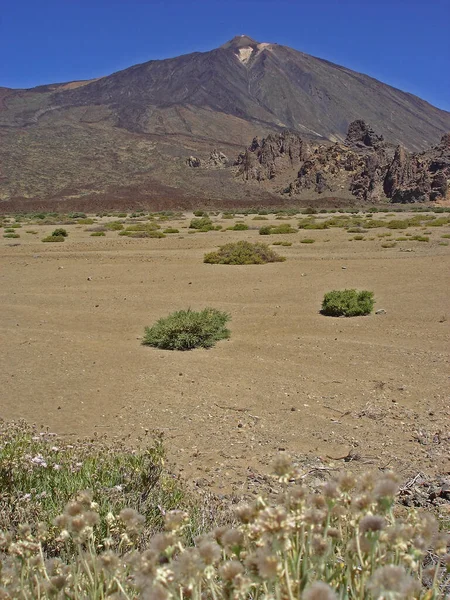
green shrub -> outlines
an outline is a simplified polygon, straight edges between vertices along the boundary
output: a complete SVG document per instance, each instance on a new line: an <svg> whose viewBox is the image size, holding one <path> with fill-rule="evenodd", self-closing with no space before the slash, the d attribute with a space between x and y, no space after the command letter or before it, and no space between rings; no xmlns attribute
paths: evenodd
<svg viewBox="0 0 450 600"><path fill-rule="evenodd" d="M209 217L208 212L207 212L203 210L194 210L193 213L195 217Z"/></svg>
<svg viewBox="0 0 450 600"><path fill-rule="evenodd" d="M204 258L204 263L215 264L241 265L260 264L264 264L272 262L280 262L286 259L278 255L265 244L261 243L251 243L247 241L240 241L235 243L230 243L220 247L218 251L206 254Z"/></svg>
<svg viewBox="0 0 450 600"><path fill-rule="evenodd" d="M65 237L61 235L62 236L56 236L52 234L52 235L46 237L42 239L42 242L49 242L54 243L63 242L65 241Z"/></svg>
<svg viewBox="0 0 450 600"><path fill-rule="evenodd" d="M381 246L383 248L392 248L396 246L396 242L384 242L386 243L382 243Z"/></svg>
<svg viewBox="0 0 450 600"><path fill-rule="evenodd" d="M228 230L239 231L244 231L249 229L248 225L247 225L244 223L236 223L234 226L227 228Z"/></svg>
<svg viewBox="0 0 450 600"><path fill-rule="evenodd" d="M272 243L274 244L273 245L283 246L288 247L288 246L292 246L292 242L284 241L276 241Z"/></svg>
<svg viewBox="0 0 450 600"><path fill-rule="evenodd" d="M57 228L52 232L51 236L56 237L64 237L64 238L68 236L68 232L63 228Z"/></svg>
<svg viewBox="0 0 450 600"><path fill-rule="evenodd" d="M200 218L192 219L188 228L198 230L205 232L214 229L214 225L209 217L204 217Z"/></svg>
<svg viewBox="0 0 450 600"><path fill-rule="evenodd" d="M163 233L166 234L175 234L179 233L179 230L176 228L171 228L171 227L163 230Z"/></svg>
<svg viewBox="0 0 450 600"><path fill-rule="evenodd" d="M328 316L344 316L349 317L354 316L367 315L371 313L374 305L373 292L365 290L359 291L352 289L347 289L343 290L334 290L325 294L322 304L321 313Z"/></svg>
<svg viewBox="0 0 450 600"><path fill-rule="evenodd" d="M300 239L300 243L306 244L310 244L315 243L315 239L309 238L305 238L301 240Z"/></svg>
<svg viewBox="0 0 450 600"><path fill-rule="evenodd" d="M264 226L259 229L259 235L264 235L285 234L296 233L297 230L293 228L290 224L283 224L276 226Z"/></svg>
<svg viewBox="0 0 450 600"><path fill-rule="evenodd" d="M440 236L442 237L440 238L450 239L450 234L444 234Z"/></svg>
<svg viewBox="0 0 450 600"><path fill-rule="evenodd" d="M87 225L94 224L95 220L91 218L81 218L83 219L78 219L77 222L78 224L82 224Z"/></svg>
<svg viewBox="0 0 450 600"><path fill-rule="evenodd" d="M151 327L146 327L142 344L163 349L184 351L200 347L207 348L214 346L217 341L228 338L230 334L225 325L230 318L228 314L213 308L206 308L201 311L183 310L175 312L165 318L161 318Z"/></svg>
<svg viewBox="0 0 450 600"><path fill-rule="evenodd" d="M409 221L407 220L391 220L385 225L390 229L407 229L409 225Z"/></svg>
<svg viewBox="0 0 450 600"><path fill-rule="evenodd" d="M4 232L7 233L15 233L15 229L11 227L7 227L9 228L5 228Z"/></svg>
<svg viewBox="0 0 450 600"><path fill-rule="evenodd" d="M265 216L259 215L255 215L257 216L254 216L252 220L267 220L269 219Z"/></svg>
<svg viewBox="0 0 450 600"><path fill-rule="evenodd" d="M411 239L416 241L423 242L429 242L429 237L426 236L416 235L412 237L411 238Z"/></svg>
<svg viewBox="0 0 450 600"><path fill-rule="evenodd" d="M357 241L361 241L365 239L363 235L355 235L352 239Z"/></svg>
<svg viewBox="0 0 450 600"><path fill-rule="evenodd" d="M105 226L108 229L114 231L120 231L124 229L124 225L121 223L117 221L113 221L113 222L106 223Z"/></svg>
<svg viewBox="0 0 450 600"><path fill-rule="evenodd" d="M2 236L5 238L20 238L20 235L16 233L6 233Z"/></svg>
<svg viewBox="0 0 450 600"><path fill-rule="evenodd" d="M92 237L104 237L106 235L105 232L101 231L91 232L90 235Z"/></svg>

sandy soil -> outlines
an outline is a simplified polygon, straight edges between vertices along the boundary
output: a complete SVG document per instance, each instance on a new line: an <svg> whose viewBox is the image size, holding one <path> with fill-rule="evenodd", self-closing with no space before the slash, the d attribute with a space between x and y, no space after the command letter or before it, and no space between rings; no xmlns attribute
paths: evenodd
<svg viewBox="0 0 450 600"><path fill-rule="evenodd" d="M69 236L64 244L43 244L40 239L51 232L53 226L22 227L20 240L0 238L0 329L3 347L0 357L1 418L23 418L67 435L90 435L94 432L135 436L156 429L164 433L169 459L190 482L220 492L245 492L257 484L277 453L285 451L305 462L319 458L331 468L345 464L342 458L352 452L355 459L346 464L355 469L394 467L404 478L418 471L431 474L449 472L449 288L450 246L438 245L449 228L433 228L429 243L400 242L393 248L382 248L378 229L366 235L366 241L348 241L352 236L339 228L263 238L255 231L187 234L187 229L163 239L127 239L112 231L103 238L90 237L85 226L68 225ZM160 351L139 344L145 326L177 309L214 306L231 313L231 338L210 350L179 352ZM239 239L293 242L293 246L279 249L287 258L285 263L238 267L202 264L203 254L225 242ZM347 287L374 290L377 307L386 313L350 319L323 317L319 312L324 292ZM304 236L316 239L315 244L300 244ZM268 223L245 219L253 228ZM38 235L25 234L26 229L38 229ZM189 221L169 223L182 228ZM226 226L234 222L218 220Z"/></svg>

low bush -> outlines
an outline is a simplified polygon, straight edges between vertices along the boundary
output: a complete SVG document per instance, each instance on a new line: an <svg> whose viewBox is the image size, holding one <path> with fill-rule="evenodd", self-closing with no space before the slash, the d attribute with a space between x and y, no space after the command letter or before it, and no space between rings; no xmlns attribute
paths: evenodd
<svg viewBox="0 0 450 600"><path fill-rule="evenodd" d="M194 210L193 213L195 217L209 217L208 212L207 212L203 210Z"/></svg>
<svg viewBox="0 0 450 600"><path fill-rule="evenodd" d="M259 234L262 235L286 234L296 233L297 230L293 228L290 224L283 224L276 226L264 226L259 229Z"/></svg>
<svg viewBox="0 0 450 600"><path fill-rule="evenodd" d="M51 236L56 237L68 237L68 231L63 228L57 228L52 232Z"/></svg>
<svg viewBox="0 0 450 600"><path fill-rule="evenodd" d="M300 243L305 244L310 244L315 243L315 239L309 238L305 238L301 240L300 239Z"/></svg>
<svg viewBox="0 0 450 600"><path fill-rule="evenodd" d="M146 327L142 344L162 349L186 351L196 348L211 348L217 341L229 338L230 332L225 326L230 318L228 314L213 308L206 308L201 311L183 310L175 312L165 318L161 318L151 327Z"/></svg>
<svg viewBox="0 0 450 600"><path fill-rule="evenodd" d="M175 234L179 233L179 230L177 228L173 228L171 227L163 230L163 233L166 234Z"/></svg>
<svg viewBox="0 0 450 600"><path fill-rule="evenodd" d="M265 244L261 243L251 243L247 241L240 241L235 243L230 243L223 246L217 251L206 254L204 258L204 263L215 264L241 265L260 264L264 264L272 262L280 262L286 259L278 255Z"/></svg>
<svg viewBox="0 0 450 600"><path fill-rule="evenodd" d="M210 218L208 217L202 217L200 218L196 218L191 220L190 223L189 228L194 229L203 229L203 228L211 226L212 229L213 224Z"/></svg>
<svg viewBox="0 0 450 600"><path fill-rule="evenodd" d="M247 225L244 223L236 223L234 226L227 228L228 230L239 231L244 231L249 229L248 225Z"/></svg>
<svg viewBox="0 0 450 600"><path fill-rule="evenodd" d="M53 243L63 242L65 241L65 237L63 236L57 236L51 235L42 239L42 242Z"/></svg>
<svg viewBox="0 0 450 600"><path fill-rule="evenodd" d="M113 222L106 223L105 226L108 229L114 231L120 231L124 229L124 225L121 223L117 221L113 221Z"/></svg>
<svg viewBox="0 0 450 600"><path fill-rule="evenodd" d="M91 238L92 237L104 237L106 235L104 231L97 231L95 232L90 233Z"/></svg>
<svg viewBox="0 0 450 600"><path fill-rule="evenodd" d="M374 305L373 292L365 290L359 291L352 289L346 289L344 290L334 290L325 294L322 304L321 313L328 316L343 316L347 317L367 315L372 312Z"/></svg>
<svg viewBox="0 0 450 600"><path fill-rule="evenodd" d="M6 233L2 236L5 238L20 238L20 235L16 233Z"/></svg>
<svg viewBox="0 0 450 600"><path fill-rule="evenodd" d="M381 244L381 247L386 249L387 248L392 248L396 246L396 242L386 242Z"/></svg>
<svg viewBox="0 0 450 600"><path fill-rule="evenodd" d="M287 247L292 246L292 242L284 241L277 241L272 244L275 245Z"/></svg>

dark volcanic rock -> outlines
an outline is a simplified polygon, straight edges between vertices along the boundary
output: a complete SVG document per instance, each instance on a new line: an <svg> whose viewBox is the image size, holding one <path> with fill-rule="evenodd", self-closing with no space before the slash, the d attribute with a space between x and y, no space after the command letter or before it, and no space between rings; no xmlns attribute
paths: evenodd
<svg viewBox="0 0 450 600"><path fill-rule="evenodd" d="M263 181L267 179L273 179L282 172L287 169L291 169L300 165L309 155L309 145L299 135L287 130L279 134L272 134L260 141L258 138L254 138L247 150L240 154L235 164L238 168L238 172L245 180L254 179L258 181Z"/></svg>
<svg viewBox="0 0 450 600"><path fill-rule="evenodd" d="M235 164L245 180L254 179L260 182L269 181L275 184L282 183L290 168L298 167L297 173L281 188L292 196L304 192L312 192L319 195L328 192L335 194L350 193L360 201L377 202L390 199L394 202L421 202L445 199L449 192L450 166L450 135L444 135L440 144L428 151L418 154L409 152L400 146L395 149L374 132L363 120L351 122L345 144L322 144L306 143L300 136L288 131L262 139L255 138L245 152L240 154Z"/></svg>
<svg viewBox="0 0 450 600"><path fill-rule="evenodd" d="M349 126L345 142L348 146L357 148L368 147L379 147L384 139L382 135L378 135L362 120L354 120Z"/></svg>

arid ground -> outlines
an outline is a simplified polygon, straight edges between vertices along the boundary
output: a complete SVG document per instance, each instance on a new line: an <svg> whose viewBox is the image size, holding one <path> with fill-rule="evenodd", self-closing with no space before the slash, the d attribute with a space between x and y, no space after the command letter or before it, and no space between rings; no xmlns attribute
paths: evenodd
<svg viewBox="0 0 450 600"><path fill-rule="evenodd" d="M253 490L279 451L289 452L306 466L321 458L323 467L341 467L348 456L348 465L356 469L393 468L406 478L417 472L440 474L450 471L449 335L450 319L449 289L450 249L442 235L450 233L450 226L429 228L429 242L397 241L395 246L383 249L382 244L404 235L404 230L382 238L389 229L373 229L358 241L343 229L300 231L292 235L259 236L256 228L272 221L254 221L251 215L242 219L253 228L248 231L213 231L188 235L189 215L184 219L163 223L181 230L162 239L130 239L108 231L105 237L91 237L85 225L66 225L69 236L63 244L45 244L40 241L54 226L22 226L19 239L0 238L0 327L2 343L0 358L1 418L23 418L69 436L101 434L139 436L155 430L163 431L169 460L190 482L223 493ZM174 352L157 350L140 344L145 326L178 309L199 309L208 305L229 312L231 337L209 350ZM270 243L285 240L293 243L290 247L275 246L287 261L260 266L231 266L203 264L203 254L224 243L242 239ZM375 310L384 309L384 313L354 318L333 318L320 315L321 300L326 291L347 288L369 289L375 293ZM214 219L225 228L236 221ZM410 228L409 233L422 235L425 230ZM304 238L315 238L314 244L299 243Z"/></svg>

